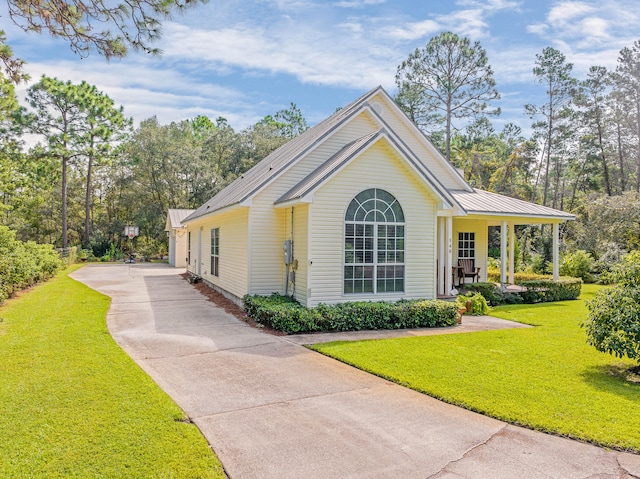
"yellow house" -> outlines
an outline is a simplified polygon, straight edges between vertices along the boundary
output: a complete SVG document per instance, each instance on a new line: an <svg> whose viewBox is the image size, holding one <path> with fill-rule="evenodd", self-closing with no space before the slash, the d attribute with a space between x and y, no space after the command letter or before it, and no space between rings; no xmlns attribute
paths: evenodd
<svg viewBox="0 0 640 479"><path fill-rule="evenodd" d="M513 258L515 224L553 224L554 238L554 277L558 276L558 225L574 216L558 210L472 188L399 108L385 90L377 87L272 153L191 214L181 221L187 227L188 270L231 298L237 300L245 294L292 293L298 301L307 306L358 300L397 300L405 298L431 298L450 295L457 281L461 258L479 270L478 280L486 280L488 226L500 225L502 258ZM501 283L513 282L513 264L503 260Z"/></svg>

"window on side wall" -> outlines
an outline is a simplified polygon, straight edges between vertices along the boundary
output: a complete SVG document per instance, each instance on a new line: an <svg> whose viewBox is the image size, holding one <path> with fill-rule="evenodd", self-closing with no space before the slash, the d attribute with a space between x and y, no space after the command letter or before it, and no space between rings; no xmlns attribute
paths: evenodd
<svg viewBox="0 0 640 479"><path fill-rule="evenodd" d="M211 275L218 277L219 275L219 241L220 237L219 228L212 228L211 231Z"/></svg>

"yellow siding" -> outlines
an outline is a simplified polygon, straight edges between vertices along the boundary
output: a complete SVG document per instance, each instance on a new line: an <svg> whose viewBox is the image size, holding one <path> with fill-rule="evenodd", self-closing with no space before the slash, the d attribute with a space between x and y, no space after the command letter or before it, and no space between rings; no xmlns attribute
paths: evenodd
<svg viewBox="0 0 640 479"><path fill-rule="evenodd" d="M453 264L457 266L458 258L458 233L463 232L471 232L475 233L475 266L481 268L479 281L487 281L487 275L488 239L488 225L486 220L473 220L459 219L453 218Z"/></svg>
<svg viewBox="0 0 640 479"><path fill-rule="evenodd" d="M310 218L313 225L310 244L309 286L311 293L307 303L312 306L322 302L338 302L358 300L414 298L433 298L436 294L435 264L436 260L436 202L423 183L415 178L414 174L396 154L379 142L350 164L315 193ZM354 196L367 188L381 188L395 196L402 206L405 216L405 253L406 257L405 292L374 295L343 295L344 216L347 206Z"/></svg>
<svg viewBox="0 0 640 479"><path fill-rule="evenodd" d="M283 240L290 238L290 208L275 209L273 204L275 200L267 198L266 195L259 195L260 199L254 199L253 204L250 209L251 238L250 247L250 272L249 289L252 294L260 294L267 295L275 292L284 293L285 283L285 268L283 258Z"/></svg>
<svg viewBox="0 0 640 479"><path fill-rule="evenodd" d="M275 181L254 197L251 208L250 227L252 234L250 245L250 258L249 289L252 294L270 294L274 292L285 293L286 268L283 260L283 242L291 237L291 208L275 208L273 203L348 143L378 129L366 113L362 113L327 139L317 148L294 165ZM298 270L296 274L296 297L302 302L306 301L306 291L307 259L302 266L301 254L307 255L306 235L301 232L303 222L308 223L307 214L303 214L298 221L296 212L294 219L294 258L298 260ZM297 205L294 210L308 207Z"/></svg>
<svg viewBox="0 0 640 479"><path fill-rule="evenodd" d="M433 153L429 151L425 144L426 141L420 133L406 127L404 122L400 119L400 113L385 105L386 98L379 94L370 101L370 103L380 102L383 106L383 110L382 117L389 126L426 165L433 175L448 189L462 189L464 184L457 174L447 168L440 162L446 162L446 160L441 158L436 159Z"/></svg>
<svg viewBox="0 0 640 479"><path fill-rule="evenodd" d="M308 213L309 207L305 204L294 206L293 227L294 258L297 262L297 269L295 272L295 298L302 304L307 304L307 285L308 263Z"/></svg>
<svg viewBox="0 0 640 479"><path fill-rule="evenodd" d="M197 263L199 257L200 262L200 269L199 273L204 279L239 298L248 292L248 210L244 208L239 208L231 211L190 223L187 228L192 232L191 239L191 263L188 268L192 273L198 274ZM211 275L211 232L212 228L219 228L220 239L219 248L219 277ZM201 253L198 257L198 243L199 231L201 235Z"/></svg>

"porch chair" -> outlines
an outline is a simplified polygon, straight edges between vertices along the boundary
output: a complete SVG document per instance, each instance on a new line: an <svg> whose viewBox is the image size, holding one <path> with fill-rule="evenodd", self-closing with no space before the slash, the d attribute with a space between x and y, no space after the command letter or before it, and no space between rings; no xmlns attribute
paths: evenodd
<svg viewBox="0 0 640 479"><path fill-rule="evenodd" d="M474 266L474 260L466 258L468 259L458 259L458 265L460 268L460 274L463 285L466 277L471 277L473 282L479 282L479 276L480 268Z"/></svg>

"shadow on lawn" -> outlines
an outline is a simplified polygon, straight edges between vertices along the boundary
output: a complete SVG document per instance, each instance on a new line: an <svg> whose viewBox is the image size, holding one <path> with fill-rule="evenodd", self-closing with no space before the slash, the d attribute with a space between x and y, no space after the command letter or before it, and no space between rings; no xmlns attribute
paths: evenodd
<svg viewBox="0 0 640 479"><path fill-rule="evenodd" d="M631 366L627 363L618 363L588 367L581 375L587 383L593 387L600 390L613 393L627 398L636 402L640 388L640 366Z"/></svg>

